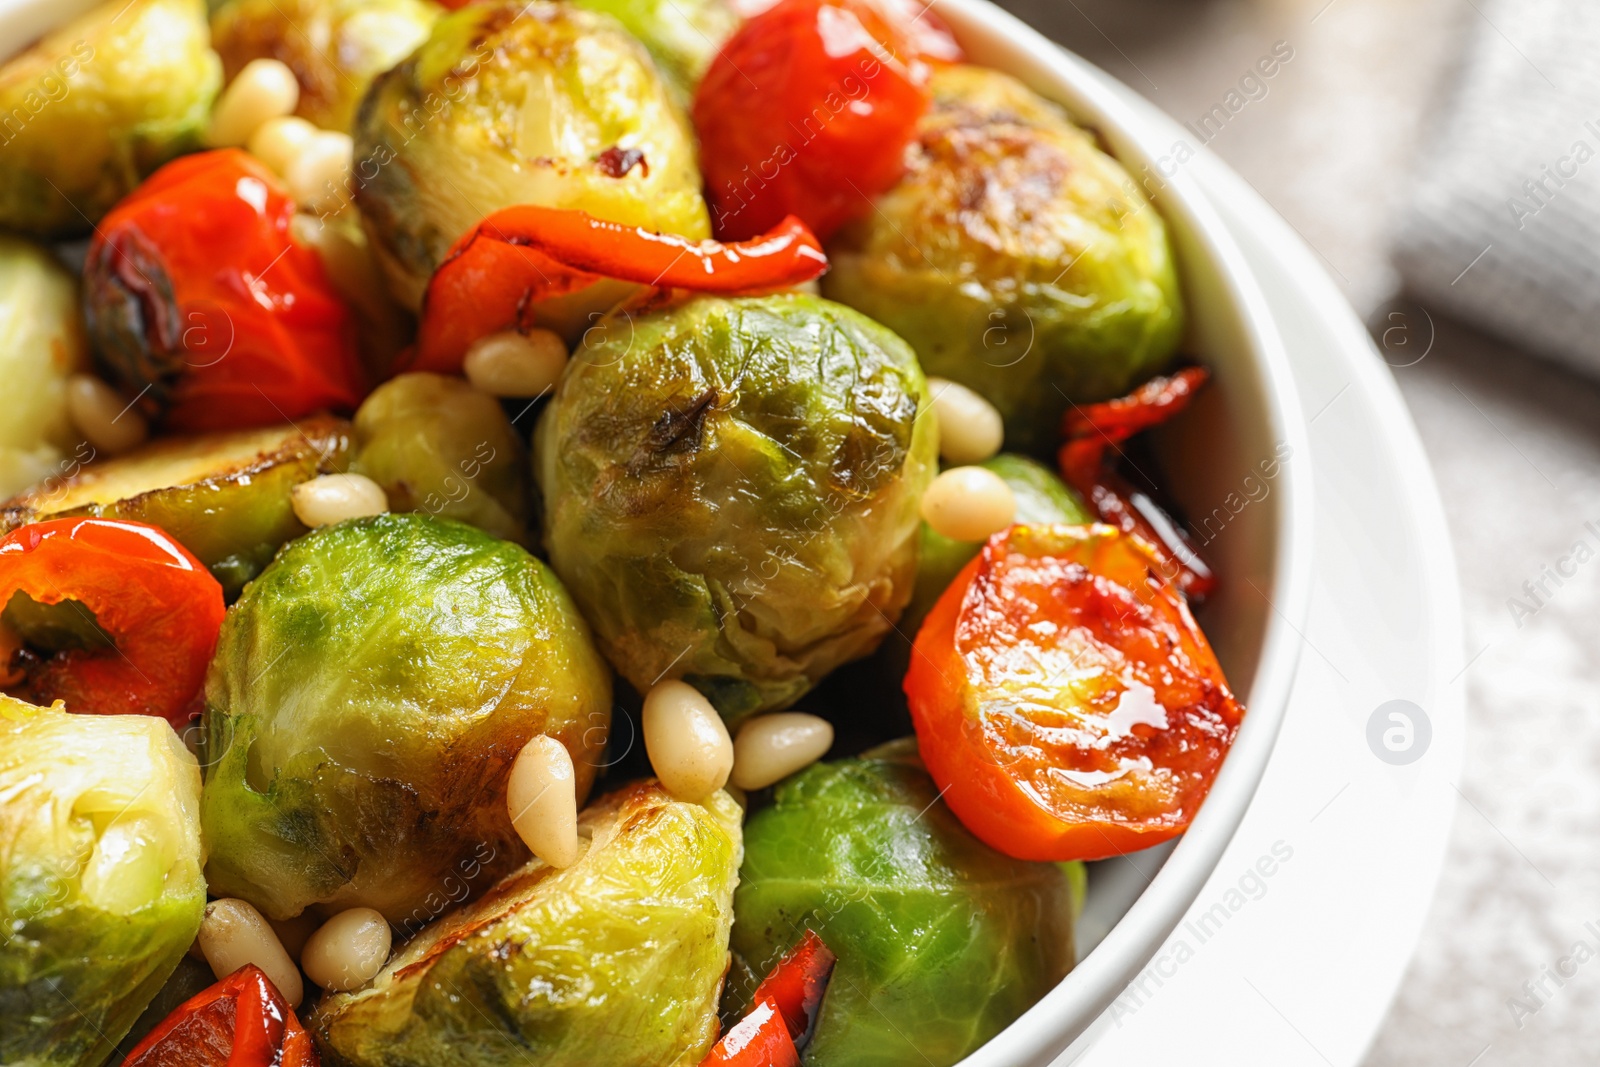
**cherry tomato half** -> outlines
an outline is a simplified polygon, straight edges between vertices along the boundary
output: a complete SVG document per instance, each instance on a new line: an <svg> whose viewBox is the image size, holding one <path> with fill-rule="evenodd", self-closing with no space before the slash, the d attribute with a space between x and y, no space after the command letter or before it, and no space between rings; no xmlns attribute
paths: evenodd
<svg viewBox="0 0 1600 1067"><path fill-rule="evenodd" d="M103 369L150 415L174 430L200 432L279 423L325 408L351 410L365 391L352 319L327 277L317 252L294 243L289 230L296 206L279 178L242 151L226 149L186 156L163 167L113 209L99 225L85 261L85 319Z"/></svg>
<svg viewBox="0 0 1600 1067"><path fill-rule="evenodd" d="M1147 847L1183 832L1207 793L1244 714L1183 597L1159 576L1159 558L1145 541L1107 526L1016 526L993 537L941 598L918 633L905 685L923 759L953 812L979 839L1016 858L1047 861L1094 859Z"/></svg>
<svg viewBox="0 0 1600 1067"><path fill-rule="evenodd" d="M64 650L46 658L24 656L21 684L10 687L13 694L41 705L64 699L68 711L80 713L135 713L163 717L179 728L189 718L214 649L224 612L223 589L207 568L160 529L134 521L65 517L22 526L0 541L0 608L20 591L44 605L73 600L93 614L97 626L113 640L113 648Z"/></svg>
<svg viewBox="0 0 1600 1067"><path fill-rule="evenodd" d="M319 1059L308 1034L267 977L253 965L247 965L180 1005L133 1049L124 1062L124 1067L318 1067Z"/></svg>
<svg viewBox="0 0 1600 1067"><path fill-rule="evenodd" d="M871 210L871 199L891 187L903 172L905 151L928 104L927 68L901 29L868 0L785 0L749 20L722 48L698 88L693 108L714 232L722 239L746 238L766 230L791 213L803 221L823 240L841 225Z"/></svg>

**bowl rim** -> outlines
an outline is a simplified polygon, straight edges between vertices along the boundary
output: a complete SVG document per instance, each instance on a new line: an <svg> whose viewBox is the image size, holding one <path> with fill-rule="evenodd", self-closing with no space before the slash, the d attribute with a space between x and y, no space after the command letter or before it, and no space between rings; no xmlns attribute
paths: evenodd
<svg viewBox="0 0 1600 1067"><path fill-rule="evenodd" d="M1276 742L1298 665L1311 591L1312 509L1308 462L1284 464L1276 486L1276 556L1266 597L1270 609L1256 673L1245 702L1249 711L1204 804L1147 887L1101 941L1066 978L997 1036L959 1063L961 1067L1015 1067L1047 1063L1070 1046L1081 1052L1092 1040L1092 1033L1079 1042L1158 950L1200 894L1248 809ZM1121 163L1152 166L1172 146L1104 83L1104 74L988 0L931 0L930 8L949 24L965 48L981 41L985 65L1012 74L1064 107L1077 119L1111 141ZM1179 223L1207 255L1251 345L1249 364L1255 371L1274 440L1288 443L1295 456L1310 457L1309 437L1286 352L1269 306L1242 253L1195 179L1180 166L1174 174L1160 169L1163 184L1155 198L1164 217ZM1048 85L1023 73L1029 69L1047 74Z"/></svg>

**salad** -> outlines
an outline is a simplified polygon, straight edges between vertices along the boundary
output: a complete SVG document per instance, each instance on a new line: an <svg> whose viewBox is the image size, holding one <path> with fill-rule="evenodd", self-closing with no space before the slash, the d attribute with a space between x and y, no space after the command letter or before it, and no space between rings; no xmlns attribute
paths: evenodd
<svg viewBox="0 0 1600 1067"><path fill-rule="evenodd" d="M954 1064L1004 1029L1069 973L1086 864L1181 835L1203 801L1244 714L1191 611L1218 583L1170 508L1139 435L1183 410L1208 376L1178 355L1185 314L1164 221L1096 136L1007 74L969 64L949 30L914 0L219 0L110 0L0 66L0 376L10 391L0 453L0 1063L54 1067L399 1067Z"/></svg>

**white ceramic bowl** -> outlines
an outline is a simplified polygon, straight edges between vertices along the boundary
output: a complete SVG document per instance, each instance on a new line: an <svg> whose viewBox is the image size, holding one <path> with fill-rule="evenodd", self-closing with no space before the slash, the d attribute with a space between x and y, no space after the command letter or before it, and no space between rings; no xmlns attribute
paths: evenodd
<svg viewBox="0 0 1600 1067"><path fill-rule="evenodd" d="M1069 1047L1079 1052L1093 1040L1092 1025L1157 950L1198 895L1247 809L1272 750L1287 704L1309 601L1311 553L1310 451L1287 360L1268 308L1235 243L1197 185L1172 159L1173 146L1100 84L1091 67L986 0L934 0L932 7L952 26L972 62L1008 72L1066 108L1077 121L1094 130L1156 201L1172 233L1191 324L1184 349L1213 371L1213 383L1188 411L1158 435L1157 450L1170 490L1193 522L1218 514L1205 553L1222 578L1222 588L1198 614L1235 690L1249 711L1208 798L1185 835L1171 846L1093 866L1078 966L1059 986L988 1044L963 1062L963 1067L1018 1067L1047 1063ZM1287 454L1273 481L1264 483L1258 464Z"/></svg>
<svg viewBox="0 0 1600 1067"><path fill-rule="evenodd" d="M1198 894L1250 803L1285 713L1309 600L1310 530L1309 447L1284 352L1262 295L1227 231L1189 176L1167 164L1173 145L1143 127L1135 114L1095 80L1090 67L986 0L934 0L932 7L952 26L973 62L1011 73L1094 129L1137 179L1147 184L1172 233L1191 323L1185 349L1214 371L1213 384L1182 418L1159 434L1157 450L1173 494L1191 517L1226 515L1205 551L1222 578L1222 588L1199 615L1234 689L1247 702L1248 715L1206 802L1187 833L1176 844L1093 866L1087 908L1080 926L1080 964L1061 984L1001 1034L964 1062L962 1067L1018 1067L1047 1063L1064 1049L1086 1047L1094 1022L1157 950ZM93 6L95 0L0 0L0 55L10 55L57 24ZM1251 486L1263 484L1257 464L1285 453L1289 455L1262 498L1250 501Z"/></svg>

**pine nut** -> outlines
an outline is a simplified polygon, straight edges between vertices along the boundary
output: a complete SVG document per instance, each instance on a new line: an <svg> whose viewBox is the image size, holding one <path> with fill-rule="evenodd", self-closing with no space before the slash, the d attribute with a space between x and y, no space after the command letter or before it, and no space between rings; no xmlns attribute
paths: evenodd
<svg viewBox="0 0 1600 1067"><path fill-rule="evenodd" d="M804 713L788 712L760 716L747 723L740 731L734 745L733 784L744 790L757 790L773 784L820 759L832 745L834 734L832 725L822 718Z"/></svg>
<svg viewBox="0 0 1600 1067"><path fill-rule="evenodd" d="M555 738L541 735L531 739L520 751L512 767L507 788L507 806L513 825L521 839L536 856L554 868L567 868L577 861L580 850L577 829L576 778L571 756L563 744Z"/></svg>
<svg viewBox="0 0 1600 1067"><path fill-rule="evenodd" d="M725 724L707 699L690 685L677 679L657 683L645 697L642 715L642 730L650 763L663 787L677 799L697 802L705 799L727 783L734 761L733 746Z"/></svg>
<svg viewBox="0 0 1600 1067"><path fill-rule="evenodd" d="M315 214L332 214L342 208L348 199L353 150L353 140L346 134L320 130L288 166L284 179L297 204Z"/></svg>
<svg viewBox="0 0 1600 1067"><path fill-rule="evenodd" d="M388 510L387 496L383 488L369 478L358 474L331 474L317 477L295 485L291 491L292 506L297 518L308 527L315 528L354 518L382 514Z"/></svg>
<svg viewBox="0 0 1600 1067"><path fill-rule="evenodd" d="M341 912L324 923L306 942L302 956L302 966L307 976L322 989L338 992L349 991L365 984L382 969L391 948L391 929L381 913L367 907L355 907Z"/></svg>
<svg viewBox="0 0 1600 1067"><path fill-rule="evenodd" d="M219 981L247 964L253 964L263 972L291 1007L298 1005L303 997L303 982L299 971L266 921L255 907L243 900L224 898L207 903L199 935L201 951Z"/></svg>
<svg viewBox="0 0 1600 1067"><path fill-rule="evenodd" d="M106 382L93 375L72 375L67 382L67 409L72 423L96 450L107 455L117 455L135 448L148 438L149 428L143 415Z"/></svg>
<svg viewBox="0 0 1600 1067"><path fill-rule="evenodd" d="M212 147L240 146L246 144L259 127L268 120L293 113L299 101L299 86L294 74L287 65L275 59L257 58L246 64L224 91L214 108L205 135L205 142Z"/></svg>
<svg viewBox="0 0 1600 1067"><path fill-rule="evenodd" d="M554 386L568 362L568 349L561 337L550 330L535 328L526 332L506 331L490 334L475 341L466 352L463 367L466 378L479 390L497 397L518 398L535 398Z"/></svg>
<svg viewBox="0 0 1600 1067"><path fill-rule="evenodd" d="M1011 489L999 476L982 467L965 466L948 469L939 475L924 494L921 505L922 516L937 533L956 541L981 541L1009 526L1015 514L1015 499Z"/></svg>
<svg viewBox="0 0 1600 1067"><path fill-rule="evenodd" d="M997 409L977 392L959 383L939 378L928 378L928 384L939 429L940 455L948 463L958 465L977 464L1000 452L1004 437L1003 419Z"/></svg>
<svg viewBox="0 0 1600 1067"><path fill-rule="evenodd" d="M318 135L318 128L306 120L290 114L269 119L258 127L249 139L248 150L282 178L291 166Z"/></svg>

